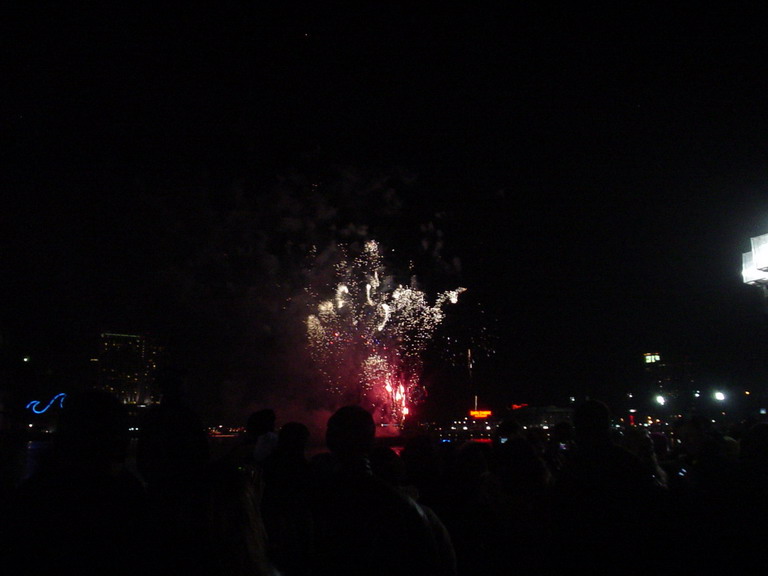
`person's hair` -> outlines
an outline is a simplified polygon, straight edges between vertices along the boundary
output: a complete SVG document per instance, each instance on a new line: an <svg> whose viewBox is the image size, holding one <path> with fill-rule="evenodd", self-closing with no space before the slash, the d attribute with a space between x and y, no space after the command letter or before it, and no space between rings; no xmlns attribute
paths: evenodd
<svg viewBox="0 0 768 576"><path fill-rule="evenodd" d="M328 420L326 432L326 443L330 451L343 455L364 454L369 453L373 445L375 437L375 425L372 415L359 405L349 405L338 409Z"/></svg>
<svg viewBox="0 0 768 576"><path fill-rule="evenodd" d="M68 395L64 402L56 427L55 445L61 450L79 458L88 458L103 461L121 462L127 456L130 439L129 432L129 415L127 407L115 396L109 392L97 389L89 389Z"/></svg>
<svg viewBox="0 0 768 576"><path fill-rule="evenodd" d="M276 414L274 410L270 408L264 408L250 414L246 424L246 429L248 433L254 436L257 436L266 432L274 431L276 420Z"/></svg>
<svg viewBox="0 0 768 576"><path fill-rule="evenodd" d="M405 464L402 459L392 447L381 445L372 447L370 457L371 467L373 474L394 486L399 486L404 484L406 480L406 471Z"/></svg>
<svg viewBox="0 0 768 576"><path fill-rule="evenodd" d="M300 422L286 422L280 429L278 433L278 445L280 449L291 451L301 451L305 449L310 437L310 432L307 426Z"/></svg>
<svg viewBox="0 0 768 576"><path fill-rule="evenodd" d="M588 438L591 439L606 437L610 435L611 419L611 414L608 406L605 402L595 399L591 399L584 402L576 408L573 418L574 430L576 437L582 439Z"/></svg>

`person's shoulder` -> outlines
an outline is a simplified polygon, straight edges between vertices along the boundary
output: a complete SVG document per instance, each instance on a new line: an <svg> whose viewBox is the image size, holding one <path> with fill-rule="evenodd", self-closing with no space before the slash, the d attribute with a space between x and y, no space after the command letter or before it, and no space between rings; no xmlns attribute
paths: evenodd
<svg viewBox="0 0 768 576"><path fill-rule="evenodd" d="M425 523L429 523L428 515L420 504L412 496L392 485L382 479L375 476L368 476L367 481L371 492L374 492L383 505L393 512L399 512L406 515L417 517Z"/></svg>

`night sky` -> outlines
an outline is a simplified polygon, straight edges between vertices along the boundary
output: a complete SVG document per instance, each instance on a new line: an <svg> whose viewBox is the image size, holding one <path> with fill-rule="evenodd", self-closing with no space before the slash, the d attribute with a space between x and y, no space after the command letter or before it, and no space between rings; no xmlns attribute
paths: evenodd
<svg viewBox="0 0 768 576"><path fill-rule="evenodd" d="M291 346L302 279L298 266L307 247L350 238L376 238L402 259L415 261L417 278L431 291L462 285L468 288L456 325L488 327L496 354L476 360L475 385L490 402L561 403L569 394L607 395L633 381L646 351L698 364L705 383L752 387L768 383L768 319L758 290L741 283L741 253L749 250L749 238L768 232L768 129L765 15L728 2L691 11L629 3L600 10L502 2L442 3L235 2L184 6L159 2L149 7L24 3L2 21L2 191L2 350L5 363L25 353L65 375L93 354L100 331L148 332L166 343L172 363L190 370L201 405L259 405L280 390L294 400L301 396L300 352ZM446 403L466 394L441 390Z"/></svg>

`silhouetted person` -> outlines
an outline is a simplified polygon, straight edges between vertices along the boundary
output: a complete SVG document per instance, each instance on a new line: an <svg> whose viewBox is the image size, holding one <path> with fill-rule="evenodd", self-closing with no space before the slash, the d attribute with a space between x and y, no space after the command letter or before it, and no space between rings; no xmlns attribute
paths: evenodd
<svg viewBox="0 0 768 576"><path fill-rule="evenodd" d="M415 500L418 500L418 489L413 485L408 482L406 470L404 462L401 456L392 448L382 444L373 446L370 455L370 461L372 473Z"/></svg>
<svg viewBox="0 0 768 576"><path fill-rule="evenodd" d="M627 428L623 434L622 445L639 457L653 476L660 487L668 488L668 476L667 472L661 465L658 458L653 439L649 431L643 427L632 426Z"/></svg>
<svg viewBox="0 0 768 576"><path fill-rule="evenodd" d="M207 576L286 576L276 570L268 555L267 544L268 540L261 512L262 495L259 491L259 486L250 476L252 469L235 466L224 458L209 464L204 477L201 502L201 531L204 536L201 540L199 561L187 574L203 574Z"/></svg>
<svg viewBox="0 0 768 576"><path fill-rule="evenodd" d="M241 442L231 450L226 458L235 459L245 464L262 463L274 450L278 442L278 436L275 431L276 421L276 412L270 408L264 408L251 413L246 421L245 434Z"/></svg>
<svg viewBox="0 0 768 576"><path fill-rule="evenodd" d="M415 485L408 483L405 464L401 456L392 448L383 445L379 445L372 448L370 461L373 474L380 478L400 492L415 501L429 521L435 541L438 545L442 568L439 573L448 576L457 574L457 560L451 537L445 525L432 508L420 502L418 491Z"/></svg>
<svg viewBox="0 0 768 576"><path fill-rule="evenodd" d="M510 437L506 442L493 444L489 474L484 485L484 501L490 503L487 515L488 539L491 549L489 554L492 564L491 574L507 574L511 565L521 574L540 574L548 519L548 501L552 478L552 474L544 459L538 440L532 440L532 435ZM511 564L510 557L516 558Z"/></svg>
<svg viewBox="0 0 768 576"><path fill-rule="evenodd" d="M146 483L151 494L158 492L162 495L167 489L174 489L192 476L198 474L208 464L210 457L210 447L205 427L198 413L190 406L184 372L169 369L161 373L156 380L161 393L160 403L149 408L141 420L137 448L137 469Z"/></svg>
<svg viewBox="0 0 768 576"><path fill-rule="evenodd" d="M149 408L140 422L136 459L137 470L145 482L151 506L153 538L161 550L168 555L158 557L156 562L169 564L168 569L184 570L183 562L188 562L190 569L194 567L194 554L199 546L201 516L199 511L204 493L204 474L210 461L210 449L204 423L188 402L184 373L171 369L160 374L158 384L162 392L160 404Z"/></svg>
<svg viewBox="0 0 768 576"><path fill-rule="evenodd" d="M730 519L730 533L733 538L730 557L741 574L754 574L762 572L765 566L765 558L764 554L765 544L768 540L768 527L765 522L768 517L768 423L760 422L752 425L745 431L741 439L737 480L735 484L733 513Z"/></svg>
<svg viewBox="0 0 768 576"><path fill-rule="evenodd" d="M511 415L507 415L502 420L494 431L493 434L493 439L494 443L497 443L514 437L522 437L526 433L516 417Z"/></svg>
<svg viewBox="0 0 768 576"><path fill-rule="evenodd" d="M435 511L444 523L451 536L456 556L458 574L462 575L489 574L494 564L493 542L487 536L493 529L489 524L489 515L497 503L488 499L486 490L490 472L491 447L486 444L469 441L459 444L447 467L444 490L434 506Z"/></svg>
<svg viewBox="0 0 768 576"><path fill-rule="evenodd" d="M264 520L269 540L269 553L276 567L286 576L300 576L310 574L313 537L313 524L310 505L311 475L310 465L306 452L311 433L307 426L299 422L287 422L279 429L277 446L263 462L264 480L263 510Z"/></svg>
<svg viewBox="0 0 768 576"><path fill-rule="evenodd" d="M332 458L314 477L313 513L315 524L316 545L313 575L321 576L358 575L374 576L396 574L402 576L441 576L442 566L438 547L428 519L414 501L372 474L369 457L375 439L375 425L371 414L360 406L345 406L336 411L328 420L326 432L326 443Z"/></svg>
<svg viewBox="0 0 768 576"><path fill-rule="evenodd" d="M421 434L408 438L400 454L403 462L408 483L417 489L419 501L431 507L436 504L444 488L445 474L445 461L438 442L430 434Z"/></svg>
<svg viewBox="0 0 768 576"><path fill-rule="evenodd" d="M12 509L1 521L12 529L2 535L2 557L4 565L16 574L105 574L128 575L147 573L143 551L150 545L147 536L146 496L140 480L125 467L129 441L129 417L126 407L115 397L105 392L91 390L70 394L66 399L58 420L51 447L30 477L24 480L15 491Z"/></svg>
<svg viewBox="0 0 768 576"><path fill-rule="evenodd" d="M588 400L577 407L573 417L575 446L572 454L555 477L552 490L550 555L553 573L580 573L584 571L594 574L645 574L667 566L667 556L664 547L668 539L666 517L667 503L665 491L659 487L650 471L636 455L614 443L610 410L606 404L597 400Z"/></svg>
<svg viewBox="0 0 768 576"><path fill-rule="evenodd" d="M249 423L252 433L256 438L254 450L254 457L257 462L262 462L273 452L277 445L278 441L278 435L275 431L276 421L276 415L274 410L268 408L255 412L252 416Z"/></svg>
<svg viewBox="0 0 768 576"><path fill-rule="evenodd" d="M675 426L677 442L671 459L667 461L666 466L673 515L675 519L673 536L679 543L679 556L687 558L681 569L705 571L730 570L733 559L730 552L732 545L730 540L737 532L730 526L733 510L739 460L733 454L730 440L726 439L721 432L712 425L711 419L696 414L678 421Z"/></svg>
<svg viewBox="0 0 768 576"><path fill-rule="evenodd" d="M544 452L544 457L548 467L553 474L556 474L563 466L569 456L574 444L574 435L573 426L570 421L564 420L556 423L550 430L550 434Z"/></svg>
<svg viewBox="0 0 768 576"><path fill-rule="evenodd" d="M11 407L18 401L10 393L0 387L0 515L3 515L3 508L24 476L25 469L28 464L27 445L28 439L23 426L20 407L15 409Z"/></svg>

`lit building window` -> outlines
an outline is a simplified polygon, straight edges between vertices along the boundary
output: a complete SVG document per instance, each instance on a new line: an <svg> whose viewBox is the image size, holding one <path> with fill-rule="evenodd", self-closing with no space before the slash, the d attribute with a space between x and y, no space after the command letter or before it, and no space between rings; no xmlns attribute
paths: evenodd
<svg viewBox="0 0 768 576"><path fill-rule="evenodd" d="M656 353L644 353L645 363L649 364L650 363L655 363L660 361L660 354Z"/></svg>

